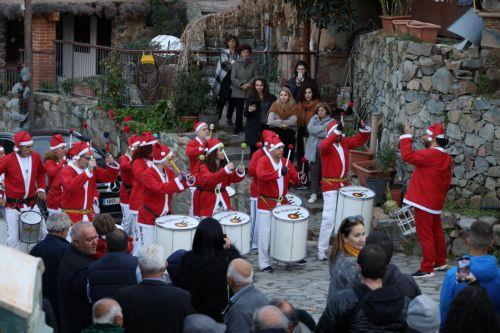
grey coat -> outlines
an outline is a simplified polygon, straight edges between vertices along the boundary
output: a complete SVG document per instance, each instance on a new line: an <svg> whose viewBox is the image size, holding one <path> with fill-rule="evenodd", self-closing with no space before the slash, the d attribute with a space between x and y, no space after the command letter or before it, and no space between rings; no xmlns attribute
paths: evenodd
<svg viewBox="0 0 500 333"><path fill-rule="evenodd" d="M255 310L268 304L269 302L268 298L258 289L253 285L237 294L234 300L231 301L224 312L224 322L227 327L227 333L250 333L252 328L252 317Z"/></svg>
<svg viewBox="0 0 500 333"><path fill-rule="evenodd" d="M245 63L241 58L232 65L231 74L231 87L232 91L231 98L246 98L247 96L246 91L242 90L240 86L245 83L251 83L252 79L256 76L256 63L251 59Z"/></svg>
<svg viewBox="0 0 500 333"><path fill-rule="evenodd" d="M333 295L337 294L339 291L357 286L361 283L361 275L358 266L356 257L346 255L344 252L338 252L337 259L333 265L331 263L329 266L330 278L330 282L327 300L331 299Z"/></svg>
<svg viewBox="0 0 500 333"><path fill-rule="evenodd" d="M326 136L326 132L325 130L328 125L333 119L329 117L327 117L322 120L319 119L318 115L315 114L308 123L307 128L309 135L306 146L305 151L305 158L310 162L316 162L316 148Z"/></svg>

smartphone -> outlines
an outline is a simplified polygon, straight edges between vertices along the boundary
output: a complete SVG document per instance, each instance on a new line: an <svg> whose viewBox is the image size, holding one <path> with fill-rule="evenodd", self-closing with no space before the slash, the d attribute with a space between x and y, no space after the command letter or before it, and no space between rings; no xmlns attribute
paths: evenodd
<svg viewBox="0 0 500 333"><path fill-rule="evenodd" d="M303 73L302 72L298 72L297 74L297 78L300 79L304 78L303 77Z"/></svg>
<svg viewBox="0 0 500 333"><path fill-rule="evenodd" d="M462 257L457 259L457 264L458 280L461 281L465 281L465 277L469 275L470 273L470 258L466 257Z"/></svg>

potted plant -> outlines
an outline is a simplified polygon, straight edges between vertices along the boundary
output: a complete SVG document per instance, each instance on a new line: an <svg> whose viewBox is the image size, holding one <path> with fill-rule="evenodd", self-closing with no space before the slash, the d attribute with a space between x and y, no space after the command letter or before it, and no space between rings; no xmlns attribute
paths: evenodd
<svg viewBox="0 0 500 333"><path fill-rule="evenodd" d="M367 186L367 178L376 179L390 179L395 171L395 165L397 156L395 148L388 144L384 145L378 150L376 159L367 161L357 162L352 165L358 177L359 181L362 186Z"/></svg>
<svg viewBox="0 0 500 333"><path fill-rule="evenodd" d="M368 161L372 160L373 156L373 154L366 145L361 146L363 147L357 147L359 148L349 150L349 168L351 171L355 171L353 166L355 162L356 163L361 162Z"/></svg>
<svg viewBox="0 0 500 333"><path fill-rule="evenodd" d="M410 16L413 0L380 0L383 15L380 16L382 22L383 30L388 33L394 32L393 21L398 20L411 19L411 14Z"/></svg>
<svg viewBox="0 0 500 333"><path fill-rule="evenodd" d="M441 27L440 25L412 20L407 23L408 33L411 35L419 39L424 42L435 43L437 39L437 34Z"/></svg>

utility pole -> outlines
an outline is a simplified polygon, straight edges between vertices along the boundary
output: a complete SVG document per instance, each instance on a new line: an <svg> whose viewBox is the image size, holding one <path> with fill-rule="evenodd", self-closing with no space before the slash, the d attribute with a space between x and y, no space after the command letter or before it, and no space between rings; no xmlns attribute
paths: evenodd
<svg viewBox="0 0 500 333"><path fill-rule="evenodd" d="M32 0L24 0L25 11L24 12L24 64L29 67L32 74L34 73L33 66L32 41ZM28 107L28 119L30 127L34 125L35 115L34 113L35 109L34 101L33 80L33 76L29 82L29 87L30 91Z"/></svg>

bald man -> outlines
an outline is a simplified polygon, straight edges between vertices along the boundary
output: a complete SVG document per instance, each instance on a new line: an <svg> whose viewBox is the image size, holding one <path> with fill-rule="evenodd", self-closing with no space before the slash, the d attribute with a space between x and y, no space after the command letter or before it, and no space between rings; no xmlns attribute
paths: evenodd
<svg viewBox="0 0 500 333"><path fill-rule="evenodd" d="M91 325L82 331L82 333L86 333L109 332L117 333L124 332L124 329L122 327L123 323L123 319L122 310L119 304L115 300L108 298L102 298L93 305L92 312L92 317L93 325Z"/></svg>
<svg viewBox="0 0 500 333"><path fill-rule="evenodd" d="M252 326L252 316L255 310L269 303L268 298L258 289L253 284L253 271L251 263L241 258L238 258L231 261L228 267L227 274L227 282L234 295L230 298L229 303L223 313L224 317L224 322L227 327L227 333L250 333Z"/></svg>
<svg viewBox="0 0 500 333"><path fill-rule="evenodd" d="M276 333L287 333L289 325L288 320L281 310L276 307L272 305L267 305L255 311L253 318L254 332L257 333L271 332Z"/></svg>
<svg viewBox="0 0 500 333"><path fill-rule="evenodd" d="M309 333L311 332L307 326L303 323L299 321L299 316L293 305L289 302L285 300L278 300L276 299L271 301L269 304L274 306L278 308L285 315L288 320L288 327L287 329L288 333Z"/></svg>

